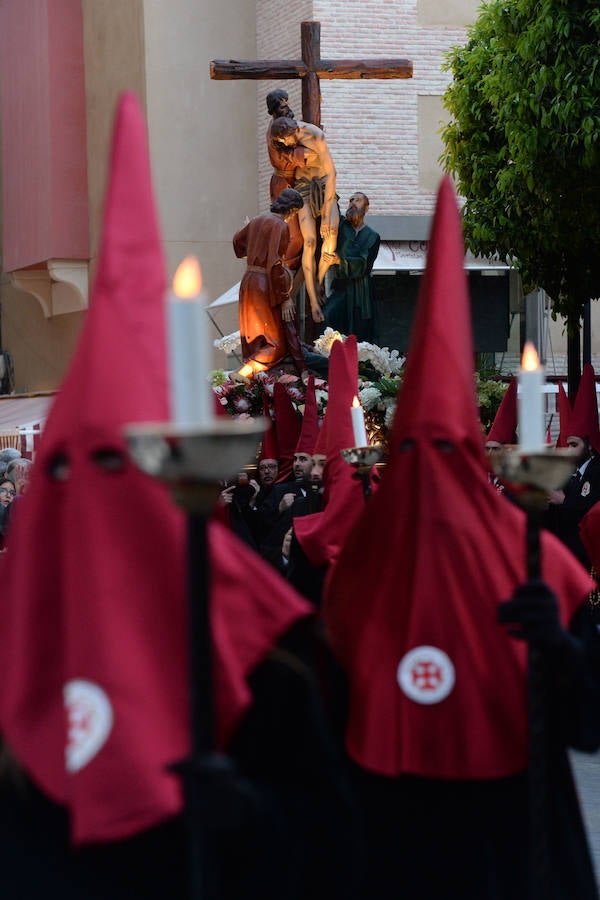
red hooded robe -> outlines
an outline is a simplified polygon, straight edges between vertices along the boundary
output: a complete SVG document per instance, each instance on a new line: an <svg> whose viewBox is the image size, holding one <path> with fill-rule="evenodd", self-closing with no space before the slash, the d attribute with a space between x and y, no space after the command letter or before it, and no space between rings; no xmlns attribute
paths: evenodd
<svg viewBox="0 0 600 900"><path fill-rule="evenodd" d="M152 196L145 122L134 95L124 95L119 105L114 134L98 269L90 306L73 362L52 408L3 568L2 615L0 619L0 728L20 763L46 793L69 808L74 842L120 839L156 824L182 809L180 782L166 767L188 755L190 742L185 571L185 519L162 484L141 473L128 458L122 430L125 423L164 420L168 417L163 255ZM282 633L309 607L254 554L215 522L210 528L216 727L219 745L223 747L251 700L246 677Z"/></svg>
<svg viewBox="0 0 600 900"><path fill-rule="evenodd" d="M350 710L345 742L350 756L364 768L389 777L409 773L435 778L493 778L525 770L528 750L526 648L497 623L497 608L526 578L525 515L495 491L488 481L476 404L472 366L473 352L461 227L451 180L445 177L440 188L404 381L399 394L390 443L390 457L378 491L369 501L345 543L326 592L323 613L328 638L350 681ZM543 576L558 596L562 622L566 625L590 588L590 578L556 539L545 534L542 544Z"/></svg>

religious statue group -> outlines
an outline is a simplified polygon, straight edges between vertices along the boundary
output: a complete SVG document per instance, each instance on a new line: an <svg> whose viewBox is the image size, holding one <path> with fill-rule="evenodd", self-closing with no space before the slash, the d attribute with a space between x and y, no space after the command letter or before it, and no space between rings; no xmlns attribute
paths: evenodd
<svg viewBox="0 0 600 900"><path fill-rule="evenodd" d="M349 199L345 217L341 219L336 186L336 171L323 131L315 125L296 120L289 106L287 92L278 88L267 95L267 108L271 118L266 135L269 158L273 168L270 184L270 212L254 217L232 238L236 256L246 258L247 267L239 288L239 319L243 362L251 373L271 368L289 359L304 377L308 369L298 324L297 296L303 284L314 330L330 326L345 334L354 333L361 340L373 340L373 301L370 274L379 249L380 236L363 221L370 205L365 192L355 192Z"/></svg>

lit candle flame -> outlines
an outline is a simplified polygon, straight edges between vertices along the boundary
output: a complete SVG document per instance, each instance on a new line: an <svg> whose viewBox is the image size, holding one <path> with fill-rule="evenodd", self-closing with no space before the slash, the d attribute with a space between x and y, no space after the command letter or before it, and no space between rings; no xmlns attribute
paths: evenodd
<svg viewBox="0 0 600 900"><path fill-rule="evenodd" d="M202 286L202 279L200 266L196 256L188 256L182 260L175 273L173 281L173 293L180 299L191 299L195 297L200 293Z"/></svg>
<svg viewBox="0 0 600 900"><path fill-rule="evenodd" d="M527 371L536 371L539 367L539 357L533 342L527 341L524 346L521 363L522 370Z"/></svg>
<svg viewBox="0 0 600 900"><path fill-rule="evenodd" d="M361 404L357 396L354 396L353 403L352 401L352 406L355 408L359 408Z"/></svg>
<svg viewBox="0 0 600 900"><path fill-rule="evenodd" d="M255 373L259 372L264 371L268 368L266 365L254 360L250 360L249 362L245 364L239 369L238 374L239 375L244 378L248 378L252 377Z"/></svg>

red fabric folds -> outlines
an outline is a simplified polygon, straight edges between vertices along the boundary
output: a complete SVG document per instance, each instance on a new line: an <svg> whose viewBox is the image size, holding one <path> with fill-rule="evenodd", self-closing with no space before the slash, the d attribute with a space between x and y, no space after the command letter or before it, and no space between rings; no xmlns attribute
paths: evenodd
<svg viewBox="0 0 600 900"><path fill-rule="evenodd" d="M319 427L317 405L315 391L315 383L314 376L310 375L306 386L305 401L305 406L299 438L295 450L296 453L306 453L312 456L319 432Z"/></svg>
<svg viewBox="0 0 600 900"><path fill-rule="evenodd" d="M437 778L494 778L521 771L527 766L526 648L497 623L497 608L526 578L524 514L493 489L487 478L471 365L473 353L461 226L452 184L446 177L440 187L406 369L390 439L390 457L377 493L368 501L345 543L326 590L323 617L330 642L350 680L350 712L345 744L354 760L367 769L390 777L405 773ZM562 620L566 625L592 584L588 576L563 546L550 535L544 535L542 547L543 575L558 597Z"/></svg>
<svg viewBox="0 0 600 900"><path fill-rule="evenodd" d="M569 435L569 425L571 414L571 405L568 397L566 393L562 381L558 385L557 406L559 414L559 425L560 429L556 445L557 449L566 447L567 438Z"/></svg>
<svg viewBox="0 0 600 900"><path fill-rule="evenodd" d="M280 482L292 479L293 459L301 428L301 420L284 385L276 381L274 388L274 401L275 423L279 448L279 470L278 481Z"/></svg>
<svg viewBox="0 0 600 900"><path fill-rule="evenodd" d="M570 435L588 439L591 446L596 452L600 454L600 432L594 367L588 363L584 365L581 379L570 416L566 438Z"/></svg>
<svg viewBox="0 0 600 900"><path fill-rule="evenodd" d="M360 512L364 503L362 484L354 477L354 471L343 459L340 454L341 449L354 446L354 437L350 411L353 398L358 394L358 361L356 336L349 336L345 342L337 341L332 346L329 365L329 399L323 427L326 431L327 444L324 480L323 511L294 519L294 528L297 539L311 564L317 567L329 566L335 561L350 529Z"/></svg>
<svg viewBox="0 0 600 900"><path fill-rule="evenodd" d="M279 450L277 444L277 438L271 416L268 401L265 393L263 396L263 417L271 424L265 430L261 445L260 456L260 460L269 459L279 460Z"/></svg>
<svg viewBox="0 0 600 900"><path fill-rule="evenodd" d="M74 359L50 413L27 492L23 499L3 568L2 615L0 619L0 729L20 762L46 793L69 808L74 842L112 840L132 835L180 811L180 783L165 767L185 756L189 749L187 604L184 580L186 531L184 518L163 485L138 471L129 460L122 430L128 422L165 420L168 414L165 341L164 272L161 244L152 195L145 122L135 96L126 93L121 100L115 126L101 248L91 303ZM215 651L216 729L222 746L251 700L245 678L282 632L310 609L282 580L216 522L210 528L213 591L211 613Z"/></svg>
<svg viewBox="0 0 600 900"><path fill-rule="evenodd" d="M491 441L496 441L503 444L517 444L517 380L513 377L509 384L498 409L492 425L488 434L486 440Z"/></svg>

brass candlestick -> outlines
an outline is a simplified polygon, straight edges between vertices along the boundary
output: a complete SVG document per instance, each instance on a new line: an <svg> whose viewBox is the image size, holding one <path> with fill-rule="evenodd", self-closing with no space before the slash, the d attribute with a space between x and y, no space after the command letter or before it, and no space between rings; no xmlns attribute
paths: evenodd
<svg viewBox="0 0 600 900"><path fill-rule="evenodd" d="M227 756L215 752L213 695L213 660L210 621L210 558L207 528L209 516L218 494L220 482L235 473L255 455L258 442L269 423L263 418L243 420L217 419L202 427L172 423L153 423L133 424L124 429L131 456L141 470L165 483L187 515L188 537L187 563L188 573L187 585L190 622L190 700L191 746L190 757L171 766L182 780L190 845L190 874L191 896L214 900L220 896L215 860L215 834L218 829L238 826L245 803L245 795L232 762Z"/></svg>
<svg viewBox="0 0 600 900"><path fill-rule="evenodd" d="M370 473L374 465L382 460L384 455L384 448L380 443L365 447L353 447L340 450L343 459L355 469L356 477L360 478L362 482L364 495L366 499L371 493Z"/></svg>
<svg viewBox="0 0 600 900"><path fill-rule="evenodd" d="M546 711L548 686L546 680L544 659L541 650L534 644L529 646L528 674L529 758L528 782L529 796L529 867L530 897L534 900L552 898L554 888L550 874L550 830L548 801L548 727ZM494 469L510 489L517 504L527 513L526 540L527 578L540 579L542 574L540 540L542 517L547 505L547 491L562 489L576 468L576 459L568 450L549 448L535 453L514 448L505 450L493 464Z"/></svg>
<svg viewBox="0 0 600 900"><path fill-rule="evenodd" d="M548 491L561 489L567 482L576 467L576 459L569 450L550 447L539 451L525 451L517 447L507 446L492 462L494 470L499 477L513 489L518 502L525 508L541 503L546 506Z"/></svg>

